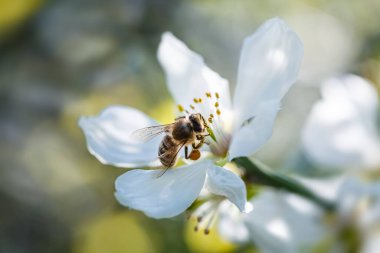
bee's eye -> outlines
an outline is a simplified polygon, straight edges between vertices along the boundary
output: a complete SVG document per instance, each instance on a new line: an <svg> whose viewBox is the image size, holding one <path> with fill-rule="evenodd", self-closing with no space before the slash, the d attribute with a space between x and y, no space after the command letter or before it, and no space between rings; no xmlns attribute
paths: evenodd
<svg viewBox="0 0 380 253"><path fill-rule="evenodd" d="M194 121L192 123L194 131L197 132L201 132L202 130L202 128L200 124L198 123L200 122Z"/></svg>

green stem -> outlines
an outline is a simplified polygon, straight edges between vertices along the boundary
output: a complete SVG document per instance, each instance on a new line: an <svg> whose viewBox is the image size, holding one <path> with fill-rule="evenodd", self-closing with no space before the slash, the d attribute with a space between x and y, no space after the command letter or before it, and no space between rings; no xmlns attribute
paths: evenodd
<svg viewBox="0 0 380 253"><path fill-rule="evenodd" d="M290 177L273 172L269 167L256 161L254 162L249 159L245 157L234 158L233 162L234 162L241 167L245 168L247 175L247 180L253 183L273 187L277 189L281 189L296 194L305 198L317 204L323 208L328 211L333 211L335 207L334 204L318 196L311 191L302 184L296 180Z"/></svg>

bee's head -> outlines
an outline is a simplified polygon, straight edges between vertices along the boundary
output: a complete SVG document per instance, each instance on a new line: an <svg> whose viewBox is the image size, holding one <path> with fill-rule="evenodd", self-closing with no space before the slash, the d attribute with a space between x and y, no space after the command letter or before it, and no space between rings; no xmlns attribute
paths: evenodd
<svg viewBox="0 0 380 253"><path fill-rule="evenodd" d="M197 114L191 114L189 117L189 121L191 122L193 130L196 132L204 132L205 127L207 127L207 126L203 117L200 113L195 113Z"/></svg>

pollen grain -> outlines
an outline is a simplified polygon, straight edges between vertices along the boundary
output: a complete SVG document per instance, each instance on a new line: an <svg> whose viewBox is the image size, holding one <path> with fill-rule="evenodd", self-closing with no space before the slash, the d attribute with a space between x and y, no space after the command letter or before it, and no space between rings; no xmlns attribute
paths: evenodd
<svg viewBox="0 0 380 253"><path fill-rule="evenodd" d="M179 111L182 112L184 111L184 107L182 105L178 104L177 106Z"/></svg>

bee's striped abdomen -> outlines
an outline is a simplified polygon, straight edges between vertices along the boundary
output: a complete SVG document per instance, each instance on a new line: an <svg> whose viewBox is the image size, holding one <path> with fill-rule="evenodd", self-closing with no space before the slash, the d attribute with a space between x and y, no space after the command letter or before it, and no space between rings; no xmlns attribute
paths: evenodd
<svg viewBox="0 0 380 253"><path fill-rule="evenodd" d="M166 135L161 142L159 146L159 148L158 155L161 163L166 167L172 167L175 165L177 158L176 160L178 145L174 139L170 136Z"/></svg>

